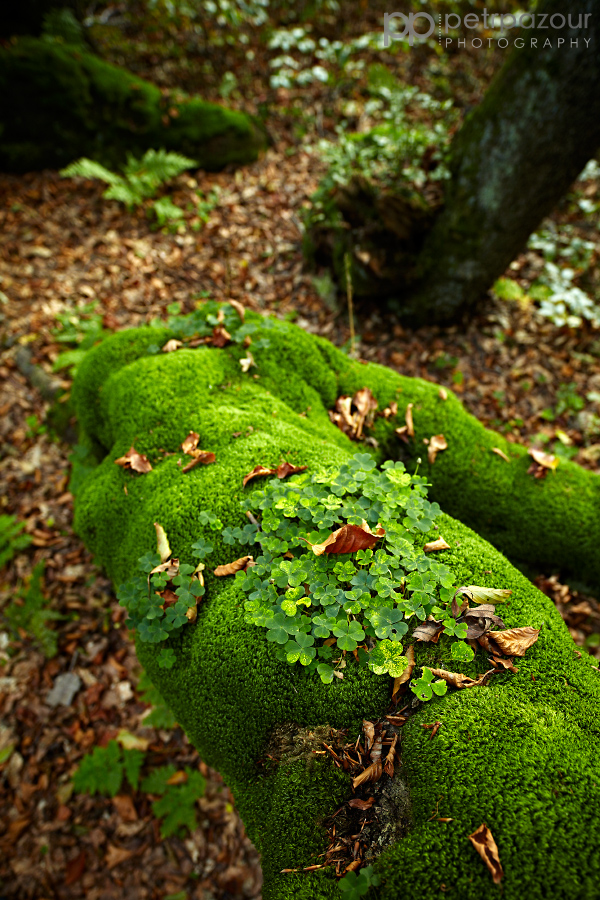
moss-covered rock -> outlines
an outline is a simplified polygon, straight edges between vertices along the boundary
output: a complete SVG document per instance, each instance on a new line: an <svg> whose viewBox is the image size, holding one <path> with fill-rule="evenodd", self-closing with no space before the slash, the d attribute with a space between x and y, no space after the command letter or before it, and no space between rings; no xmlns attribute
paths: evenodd
<svg viewBox="0 0 600 900"><path fill-rule="evenodd" d="M62 167L83 154L111 166L122 162L129 151L140 155L149 147L180 151L194 159L204 168L220 168L229 163L243 163L254 160L266 141L265 134L253 120L244 114L181 93L164 95L158 87L84 50L50 38L23 38L0 50L0 168L19 172L48 167Z"/></svg>
<svg viewBox="0 0 600 900"><path fill-rule="evenodd" d="M236 346L221 350L207 347L164 354L152 352L170 336L169 330L143 329L116 334L89 353L79 369L73 395L88 447L97 462L78 490L75 526L117 584L133 576L137 559L155 546L154 521L165 527L174 555L191 562L191 543L203 536L214 544L206 572L231 559L233 549L198 523L198 510L211 510L229 525L244 525L242 477L257 464L277 465L282 457L310 467L341 463L358 448L330 422L327 413L339 393L370 385L381 404L413 402L417 437L445 432L449 445L430 470L441 502L458 479L465 495L480 496L483 523L493 501L526 545L528 503L505 500L506 470L527 497L529 477L546 523L558 517L548 539L561 546L560 515L568 515L570 500L560 513L560 495L580 482L577 467L567 465L541 483L526 475L523 456L471 419L453 396L441 401L434 385L401 377L383 367L354 364L328 344L282 322L268 329L269 348L252 350L258 367L242 375ZM412 821L409 833L381 856L376 865L384 880L380 895L391 900L448 897L563 898L596 896L600 865L599 677L590 657L577 651L553 604L486 542L457 521L443 515L437 524L452 549L443 555L459 583L509 588L514 592L503 616L508 626L531 625L541 629L539 640L519 664L519 673L495 676L489 687L449 694L422 709L403 730L401 775L411 794ZM330 685L278 661L262 630L244 622L244 596L233 581L208 574L197 621L172 642L177 661L171 671L158 667L156 646L137 644L141 661L206 762L220 770L232 789L250 835L263 855L264 900L328 900L339 895L332 872L280 875L281 869L310 865L326 843L321 821L349 795L349 778L323 758L288 752L277 766L264 756L281 726L358 728L362 719L381 715L389 704L390 682L349 662L343 681ZM493 832L507 876L496 887L467 838L484 820ZM201 448L215 451L217 463L182 473L180 445L191 429L199 434ZM138 477L113 464L132 444L151 459L153 471ZM376 427L382 456L391 455L393 426L381 419ZM418 664L439 662L444 649L432 645L416 651ZM587 481L579 517L596 486L593 474L583 473ZM420 724L439 719L440 731L432 742ZM489 442L513 454L508 464L489 451ZM452 822L430 821L440 795L439 814ZM575 544L588 535L564 532ZM475 670L487 664L476 657Z"/></svg>

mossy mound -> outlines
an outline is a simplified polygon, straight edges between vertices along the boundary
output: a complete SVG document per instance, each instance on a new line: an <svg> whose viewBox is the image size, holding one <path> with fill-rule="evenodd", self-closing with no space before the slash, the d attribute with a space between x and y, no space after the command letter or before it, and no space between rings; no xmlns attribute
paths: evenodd
<svg viewBox="0 0 600 900"><path fill-rule="evenodd" d="M245 163L254 160L266 142L265 135L255 122L244 114L182 94L164 95L158 87L81 49L52 39L23 38L0 50L0 166L3 170L20 172L44 168L59 168L84 155L112 166L124 161L127 151L141 155L148 147L175 150L196 159L201 167L218 169L230 163Z"/></svg>
<svg viewBox="0 0 600 900"><path fill-rule="evenodd" d="M320 756L289 754L277 765L264 756L276 731L289 721L307 729L325 726L358 730L362 719L377 717L388 708L391 682L349 662L343 681L328 685L278 660L262 629L244 623L244 596L232 580L212 576L212 568L239 555L216 534L198 525L198 511L210 510L229 526L246 523L239 506L243 476L259 463L275 467L282 458L311 467L344 462L358 447L330 423L327 413L338 395L369 384L383 407L391 401L413 402L417 436L445 432L449 446L430 469L448 479L451 464L466 493L481 491L484 511L495 498L503 511L504 471L525 469L520 452L509 464L500 459L496 486L484 468L497 465L486 440L508 452L505 442L478 426L454 398L442 401L435 386L401 377L382 367L353 363L328 344L282 322L266 330L270 347L252 351L258 367L242 375L238 347L185 349L165 354L154 352L172 333L150 328L118 333L90 352L78 372L73 394L86 443L96 461L77 492L76 527L117 585L133 575L138 557L155 547L154 521L165 527L174 555L191 562L191 543L202 536L215 545L207 560L206 592L196 621L171 643L177 659L171 671L157 666L157 646L138 643L138 652L151 677L206 762L220 770L231 787L249 833L263 855L264 900L330 900L340 895L331 871L280 875L281 869L308 866L326 846L322 820L349 796L349 778ZM595 898L600 874L600 773L599 766L600 678L590 657L577 651L554 605L487 543L460 523L444 515L437 522L451 549L442 555L460 583L512 589L513 595L502 615L508 626L531 625L541 629L539 640L519 663L518 674L496 675L488 687L452 693L424 707L403 729L400 773L410 792L412 820L409 834L381 855L375 866L384 879L379 895L390 900L448 897L563 898ZM485 820L494 835L506 875L496 886L467 838ZM540 483L530 477L548 520L577 469L568 466ZM216 453L216 464L182 473L180 445L191 429L200 435L200 447ZM113 463L132 446L149 457L154 470L135 476ZM417 645L417 663L453 667L442 645ZM393 425L381 419L375 430L383 457L391 455ZM442 722L434 741L420 724L435 720ZM525 523L518 525L519 500L508 515L525 536ZM488 668L481 653L470 666L473 672ZM471 490L475 462L483 487ZM430 820L439 798L439 814L451 822Z"/></svg>

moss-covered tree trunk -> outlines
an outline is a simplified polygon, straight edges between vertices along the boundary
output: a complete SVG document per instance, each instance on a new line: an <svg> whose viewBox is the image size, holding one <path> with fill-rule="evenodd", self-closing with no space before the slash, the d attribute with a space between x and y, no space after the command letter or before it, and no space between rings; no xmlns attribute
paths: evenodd
<svg viewBox="0 0 600 900"><path fill-rule="evenodd" d="M584 0L574 5L548 0L536 14L536 25L545 12L545 26L566 19L565 28L542 27L530 32L522 28L524 48L515 49L489 89L479 107L471 113L454 141L452 174L443 209L425 243L418 263L422 276L404 304L405 313L418 322L447 321L468 312L484 299L485 292L524 246L529 235L556 204L600 145L600 1Z"/></svg>

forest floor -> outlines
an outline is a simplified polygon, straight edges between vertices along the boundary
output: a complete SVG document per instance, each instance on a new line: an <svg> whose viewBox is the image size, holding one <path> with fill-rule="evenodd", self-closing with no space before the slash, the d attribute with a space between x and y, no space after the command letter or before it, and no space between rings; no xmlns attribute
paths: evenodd
<svg viewBox="0 0 600 900"><path fill-rule="evenodd" d="M201 762L180 728L146 722L156 697L140 686L140 668L112 588L72 529L73 497L69 490L69 459L75 437L75 422L58 429L55 408L65 407L71 383L64 370L52 374L58 356L95 328L114 331L166 316L173 302L191 312L199 296L237 300L252 309L293 318L301 327L347 346L350 328L344 299L318 293L319 280L304 266L301 218L324 168L305 140L331 130L323 86L313 85L294 94L282 88L268 93L272 146L258 162L234 172L185 174L174 181L170 196L181 205L196 203L197 191L214 198L203 226L194 232L192 214L179 230L153 230L144 209L129 214L118 203L103 200L101 184L63 179L54 171L0 178L0 303L2 354L0 359L1 515L15 515L32 541L0 571L0 892L4 898L45 898L213 900L261 897L260 864L221 777ZM559 328L540 316L531 300L501 300L491 295L482 313L462 326L408 330L385 310L357 309L358 355L454 389L473 415L517 442L542 446L596 470L600 456L600 331L589 326ZM72 777L83 755L113 739L146 751L146 764L199 767L208 784L197 804L198 827L184 837L161 838L149 795L126 788L112 799L73 792ZM597 601L560 582L558 574L545 571L537 582L557 603L577 643L598 654L600 617ZM114 57L164 83L178 76L146 45L135 59L120 47ZM478 99L497 60L487 60L482 72L450 60L467 104ZM45 609L61 615L55 622L28 629L19 624L18 610L35 603L37 577ZM528 250L513 263L507 275L525 287L540 267L539 255ZM555 223L574 220L573 204L566 200L552 217ZM252 77L264 80L265 62L256 43ZM578 185L579 195L595 196L593 182ZM218 70L205 90L214 94L222 79ZM59 389L59 402L52 404L43 392ZM301 107L304 126L299 137L297 110ZM247 90L260 98L260 88L251 81ZM57 679L60 685L72 688L57 698ZM417 83L423 73L417 68L409 76Z"/></svg>

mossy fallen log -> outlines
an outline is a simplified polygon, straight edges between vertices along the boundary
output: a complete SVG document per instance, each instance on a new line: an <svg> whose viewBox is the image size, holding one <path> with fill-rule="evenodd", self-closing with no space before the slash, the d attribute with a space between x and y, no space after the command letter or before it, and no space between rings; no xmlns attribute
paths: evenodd
<svg viewBox="0 0 600 900"><path fill-rule="evenodd" d="M441 400L436 386L397 375L381 366L355 364L325 342L291 325L249 317L257 326L251 347L256 366L243 373L239 360L248 352L241 344L160 352L166 341L186 330L179 321L172 329L145 328L118 333L91 351L79 368L73 396L92 465L79 486L76 503L76 528L117 585L133 576L138 558L155 547L155 521L165 528L174 556L191 563L193 542L204 536L215 546L206 559L206 594L198 608L198 619L169 642L177 658L171 670L158 666L159 645L137 643L141 662L206 762L220 770L230 786L249 833L262 854L265 900L326 900L340 896L331 870L283 875L280 870L314 864L327 845L322 821L350 797L350 779L327 758L312 753L327 727L357 730L363 718L373 719L388 709L391 682L348 660L343 680L328 685L278 659L263 630L244 621L244 594L235 580L212 576L213 568L240 555L217 533L198 524L199 510L210 510L231 527L246 524L239 502L255 485L242 488L242 478L256 465L277 466L282 458L310 469L344 463L359 447L330 422L328 414L338 396L369 384L382 409L392 402L413 402L416 456L422 435L445 433L449 446L428 470L441 503L446 489L455 504L472 494L479 498L483 525L493 501L516 529L526 556L527 512L534 501L510 503L497 495L507 489L501 473L515 467L510 479L527 495L527 477L534 487L539 517L557 527L547 532L554 552L563 538L572 540L571 551L589 535L560 529L560 518L580 498L579 518L594 528L593 518L585 518L585 502L597 491L596 476L563 464L541 482L526 474L523 456L478 425L452 396ZM398 820L404 824L376 861L382 898L456 898L591 898L596 896L600 865L599 677L592 658L577 650L552 602L531 585L496 549L464 525L444 514L437 522L451 549L442 555L458 583L512 589L511 603L502 614L507 626L531 625L540 629L539 640L518 663L518 673L495 675L488 687L454 692L423 706L402 730ZM505 878L496 886L467 838L485 820L498 845ZM217 454L215 464L182 472L180 444L191 430L199 434L200 446ZM153 470L138 476L113 463L133 445L150 459ZM380 459L402 446L393 435L393 420L378 419L374 428ZM446 645L417 645L417 664L451 666ZM463 671L483 672L488 664L480 653ZM509 464L491 452L488 441L514 455ZM442 724L433 741L422 725L435 719ZM533 541L531 554L537 559L544 546ZM571 486L564 511L558 498ZM435 808L447 822L432 819ZM481 478L474 487L472 468ZM270 346L257 347L264 335Z"/></svg>
<svg viewBox="0 0 600 900"><path fill-rule="evenodd" d="M157 87L125 70L104 61L90 52L49 38L22 38L0 50L0 166L3 170L20 172L44 168L59 168L83 155L112 166L123 162L128 152L141 155L148 148L175 150L196 159L201 167L215 170L231 163L244 163L254 160L266 143L266 136L258 124L247 115L175 91L165 94Z"/></svg>

